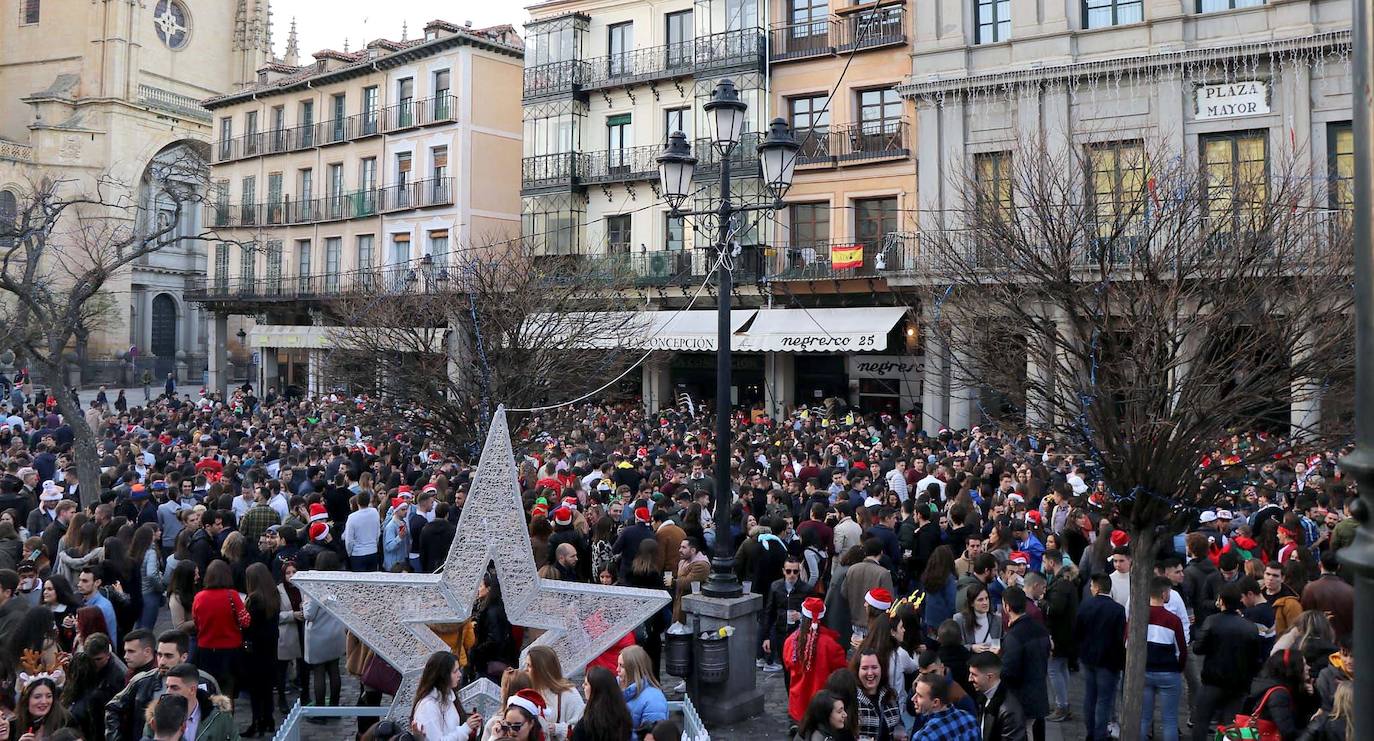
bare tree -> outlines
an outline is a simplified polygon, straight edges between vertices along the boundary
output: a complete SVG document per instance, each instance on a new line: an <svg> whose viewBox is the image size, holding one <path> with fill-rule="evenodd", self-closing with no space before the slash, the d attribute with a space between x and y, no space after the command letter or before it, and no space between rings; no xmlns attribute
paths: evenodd
<svg viewBox="0 0 1374 741"><path fill-rule="evenodd" d="M71 381L66 372L67 358L124 303L108 290L110 282L135 262L156 251L184 239L206 239L206 235L183 235L178 227L181 218L203 201L208 168L201 156L187 152L168 162L154 164L152 203L160 203L165 215L161 218L147 210L137 196L137 186L103 174L88 186L73 180L35 179L19 197L15 217L0 224L0 346L10 347L52 388L58 409L72 429L82 504L99 501L100 471L94 433L73 397Z"/></svg>
<svg viewBox="0 0 1374 741"><path fill-rule="evenodd" d="M508 242L455 251L441 267L430 258L399 269L389 268L373 282L380 290L350 295L332 302L325 311L334 328L326 368L327 382L348 388L371 390L413 403L418 413L411 422L456 450L481 440L489 415L499 402L514 410L567 401L604 386L638 356L633 346L645 327L633 307L644 302L630 289L626 267L611 260L590 260L577 256L545 256L529 243Z"/></svg>
<svg viewBox="0 0 1374 741"><path fill-rule="evenodd" d="M1219 495L1218 481L1235 462L1209 456L1232 431L1295 426L1299 442L1322 443L1334 433L1333 425L1316 426L1316 415L1289 415L1289 404L1319 409L1324 391L1347 382L1353 372L1350 228L1346 214L1314 208L1316 179L1289 161L1192 164L1163 148L1137 143L1098 148L1064 147L1058 155L1033 146L993 158L978 158L952 181L970 207L921 233L921 252L935 278L930 306L935 341L948 348L957 384L990 398L982 411L1008 429L1049 434L1090 460L1106 483L1121 526L1131 534L1132 561L1125 697L1142 696L1151 570L1160 541L1180 531ZM1122 738L1137 738L1141 705L1129 702L1123 707ZM1269 457L1272 450L1254 450L1241 466Z"/></svg>

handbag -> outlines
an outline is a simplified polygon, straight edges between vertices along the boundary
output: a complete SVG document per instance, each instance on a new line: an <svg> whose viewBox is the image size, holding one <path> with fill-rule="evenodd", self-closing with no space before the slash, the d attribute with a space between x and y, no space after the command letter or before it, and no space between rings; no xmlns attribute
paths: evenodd
<svg viewBox="0 0 1374 741"><path fill-rule="evenodd" d="M241 633L241 650L246 653L252 652L253 648L252 640L248 637L246 630L251 626L251 616L244 605L240 602L236 593L231 591L229 595L230 606Z"/></svg>
<svg viewBox="0 0 1374 741"><path fill-rule="evenodd" d="M374 653L370 655L364 667L360 680L364 687L380 691L385 694L394 696L399 689L402 679L401 674L388 663Z"/></svg>
<svg viewBox="0 0 1374 741"><path fill-rule="evenodd" d="M1268 689L1250 715L1237 713L1232 723L1218 728L1213 741L1282 741L1280 733L1275 723L1260 717L1265 704L1276 691L1281 690L1288 691L1282 684Z"/></svg>

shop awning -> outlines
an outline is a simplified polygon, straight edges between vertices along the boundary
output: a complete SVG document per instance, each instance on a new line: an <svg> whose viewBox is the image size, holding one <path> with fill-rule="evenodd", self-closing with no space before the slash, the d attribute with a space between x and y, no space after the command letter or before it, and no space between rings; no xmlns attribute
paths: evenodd
<svg viewBox="0 0 1374 741"><path fill-rule="evenodd" d="M528 333L535 335L558 336L564 333L577 335L572 346L589 349L626 348L630 349L713 352L717 349L717 313L712 310L688 311L663 310L659 311L600 313L569 313L556 317L547 314L531 317L531 322L548 322L549 329ZM736 333L756 314L753 309L731 311L731 332ZM732 347L738 350L741 336L736 334Z"/></svg>
<svg viewBox="0 0 1374 741"><path fill-rule="evenodd" d="M248 330L247 345L253 348L272 348L333 349L346 347L353 332L362 331L356 328L329 326L287 325L257 325ZM407 351L428 343L431 352L442 352L446 330L442 328L413 330L397 330L393 338L398 350ZM388 329L376 330L385 338Z"/></svg>
<svg viewBox="0 0 1374 741"><path fill-rule="evenodd" d="M887 335L909 310L905 307L872 307L868 308L766 309L759 309L747 332L737 338L734 349L744 351L818 352L857 352L882 351L887 348Z"/></svg>

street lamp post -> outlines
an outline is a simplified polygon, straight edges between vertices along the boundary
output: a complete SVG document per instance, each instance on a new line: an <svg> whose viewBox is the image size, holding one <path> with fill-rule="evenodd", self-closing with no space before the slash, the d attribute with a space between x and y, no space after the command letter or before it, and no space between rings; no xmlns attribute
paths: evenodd
<svg viewBox="0 0 1374 741"><path fill-rule="evenodd" d="M1353 200L1356 346L1356 450L1341 460L1341 466L1350 472L1357 483L1360 496L1352 510L1359 524L1354 542L1340 551L1341 558L1355 573L1355 626L1369 626L1374 620L1374 507L1374 233L1374 150L1366 146L1354 148L1354 196ZM1353 112L1355 141L1369 141L1374 132L1374 54L1374 9L1372 0L1355 0L1353 20ZM1355 723L1361 737L1368 737L1374 726L1374 671L1357 674L1354 695ZM1367 633L1354 637L1355 660L1369 666L1374 664L1374 638Z"/></svg>
<svg viewBox="0 0 1374 741"><path fill-rule="evenodd" d="M736 215L746 212L777 209L792 181L798 147L783 118L773 120L768 136L757 148L763 178L774 198L772 203L750 206L737 206L731 201L730 157L744 133L747 104L741 100L732 80L724 79L717 84L710 101L703 106L712 135L713 146L720 161L720 201L715 207L697 211L681 211L682 205L691 194L694 169L697 162L682 131L672 133L662 155L658 159L663 196L674 217L688 215L716 217L718 228L715 242L718 309L715 460L714 545L711 574L702 591L707 597L730 598L742 596L742 587L735 575L731 526L733 499L731 476L732 351L731 346L732 241L731 226Z"/></svg>

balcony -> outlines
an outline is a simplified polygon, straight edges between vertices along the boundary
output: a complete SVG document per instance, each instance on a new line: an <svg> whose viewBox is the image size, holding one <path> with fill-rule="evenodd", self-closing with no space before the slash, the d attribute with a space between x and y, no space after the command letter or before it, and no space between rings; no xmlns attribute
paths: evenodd
<svg viewBox="0 0 1374 741"><path fill-rule="evenodd" d="M381 210L389 212L444 205L450 205L454 202L453 177L417 181L383 187L381 194Z"/></svg>
<svg viewBox="0 0 1374 741"><path fill-rule="evenodd" d="M653 180L658 178L656 158L662 154L663 149L662 145L648 145L636 147L589 152L584 155L581 182L587 184L644 180Z"/></svg>
<svg viewBox="0 0 1374 741"><path fill-rule="evenodd" d="M906 23L906 7L899 5L889 7L855 10L840 17L836 25L835 49L836 53L843 54L855 49L862 50L895 45L903 45L907 42Z"/></svg>
<svg viewBox="0 0 1374 741"><path fill-rule="evenodd" d="M560 61L526 68L524 72L524 100L570 94L668 79L717 73L736 68L762 70L767 50L767 35L759 27L717 33L687 41L645 48L583 60Z"/></svg>
<svg viewBox="0 0 1374 741"><path fill-rule="evenodd" d="M407 101L382 109L382 120L386 133L439 124L456 122L456 107L452 95L442 94L431 98Z"/></svg>
<svg viewBox="0 0 1374 741"><path fill-rule="evenodd" d="M889 232L878 242L865 243L855 240L830 240L801 243L775 248L767 263L769 280L781 281L833 280L855 278L877 277L887 274L911 273L930 268L921 259L915 232ZM832 266L832 249L855 246L863 248L862 265L837 269Z"/></svg>
<svg viewBox="0 0 1374 741"><path fill-rule="evenodd" d="M825 129L806 130L807 136L798 136L802 146L797 165L816 164L849 164L909 157L911 153L907 121L885 120L842 124Z"/></svg>
<svg viewBox="0 0 1374 741"><path fill-rule="evenodd" d="M776 27L770 30L770 61L778 62L826 56L835 54L836 21L829 18Z"/></svg>
<svg viewBox="0 0 1374 741"><path fill-rule="evenodd" d="M581 91L582 87L589 75L589 64L581 60L568 60L529 67L524 70L523 96L526 100L541 97L571 94Z"/></svg>
<svg viewBox="0 0 1374 741"><path fill-rule="evenodd" d="M581 280L600 280L614 285L637 286L699 285L714 269L715 263L710 250L687 249L683 250L657 250L633 253L622 251L592 254L550 255L538 258L544 270L551 274L574 276ZM760 281L766 273L758 251L745 252L737 262L734 271L737 283L750 283Z"/></svg>
<svg viewBox="0 0 1374 741"><path fill-rule="evenodd" d="M594 58L586 61L589 76L583 89L592 90L691 75L695 67L695 45L693 40L666 45L637 49L623 53Z"/></svg>
<svg viewBox="0 0 1374 741"><path fill-rule="evenodd" d="M568 188L580 184L580 180L585 169L585 155L569 152L525 157L522 161L522 192L526 192L547 189Z"/></svg>
<svg viewBox="0 0 1374 741"><path fill-rule="evenodd" d="M225 140L223 139L217 141L212 150L212 163L221 163L263 154L265 147L263 132L255 132Z"/></svg>

